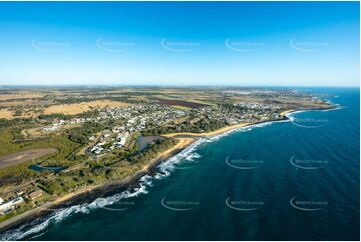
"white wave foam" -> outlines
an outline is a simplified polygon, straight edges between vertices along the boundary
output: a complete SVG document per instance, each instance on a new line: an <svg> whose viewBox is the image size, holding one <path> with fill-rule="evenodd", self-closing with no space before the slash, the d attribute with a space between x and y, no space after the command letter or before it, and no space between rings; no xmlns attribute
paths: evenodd
<svg viewBox="0 0 361 242"><path fill-rule="evenodd" d="M198 159L202 157L200 154L196 153L194 153L193 155L193 159L194 158Z"/></svg>
<svg viewBox="0 0 361 242"><path fill-rule="evenodd" d="M193 159L202 157L199 154L193 153L198 146L207 139L200 139L179 153L157 166L159 170L154 176L146 175L139 179L139 187L128 189L120 193L104 198L98 198L89 204L75 205L68 208L60 209L49 216L45 218L40 218L35 220L29 225L20 227L20 228L6 232L0 236L0 240L20 240L34 234L34 238L42 235L38 233L43 231L53 223L57 223L67 218L73 214L80 213L86 214L95 209L104 208L107 206L115 204L121 200L138 196L139 194L148 194L147 187L153 186L152 179L161 179L170 175L174 169L174 165L184 159Z"/></svg>
<svg viewBox="0 0 361 242"><path fill-rule="evenodd" d="M210 142L210 140L203 138L201 138L191 145L186 148L182 151L176 155L163 162L157 167L159 171L160 172L156 174L154 178L159 179L169 176L174 169L176 164L180 163L183 159L188 161L192 161L197 158L198 158L202 157L197 153L195 152L196 148L203 143Z"/></svg>
<svg viewBox="0 0 361 242"><path fill-rule="evenodd" d="M54 213L49 217L48 217L44 220L40 218L33 221L30 225L30 226L25 225L15 230L10 231L3 234L0 238L0 240L19 240L31 235L34 234L38 233L42 231L47 228L50 224L54 222L56 223L61 221L65 218L69 216L74 213L87 213L90 211L84 206L80 205L76 205L66 209L60 210Z"/></svg>
<svg viewBox="0 0 361 242"><path fill-rule="evenodd" d="M332 111L341 110L347 108L346 106L342 106L338 104L333 104L337 106L336 107L331 109L320 110L320 111L325 112Z"/></svg>
<svg viewBox="0 0 361 242"><path fill-rule="evenodd" d="M75 205L68 208L60 209L48 217L42 220L38 219L34 220L29 226L23 226L18 229L10 231L0 236L0 240L20 240L24 238L33 234L36 234L44 230L53 223L57 223L67 218L73 214L79 213L88 214L92 209L102 208L116 203L123 199L135 197L139 195L148 193L146 189L147 187L152 186L151 176L146 175L139 179L139 186L133 189L129 189L125 191L115 195L104 198L98 198L89 204ZM42 235L40 234L34 236L34 238Z"/></svg>
<svg viewBox="0 0 361 242"><path fill-rule="evenodd" d="M201 155L195 152L190 154L184 159L187 161L191 162L195 160L196 159L202 158L201 157Z"/></svg>
<svg viewBox="0 0 361 242"><path fill-rule="evenodd" d="M43 235L44 234L46 233L44 232L39 234L38 234L31 237L30 238L30 239L34 239Z"/></svg>
<svg viewBox="0 0 361 242"><path fill-rule="evenodd" d="M291 117L295 114L301 113L309 111L313 111L311 110L301 110L297 111L294 111L286 114L285 116L290 119L294 117Z"/></svg>
<svg viewBox="0 0 361 242"><path fill-rule="evenodd" d="M223 137L227 136L235 132L245 132L254 130L254 128L258 128L268 126L274 124L272 123L289 122L292 117L287 116L287 115L292 114L290 113L286 115L286 116L290 119L284 120L282 120L268 121L256 124L252 124L247 126L237 128L230 130L218 135L208 138L207 142L212 142L218 140ZM302 112L301 110L300 112ZM294 113L296 113L295 111Z"/></svg>

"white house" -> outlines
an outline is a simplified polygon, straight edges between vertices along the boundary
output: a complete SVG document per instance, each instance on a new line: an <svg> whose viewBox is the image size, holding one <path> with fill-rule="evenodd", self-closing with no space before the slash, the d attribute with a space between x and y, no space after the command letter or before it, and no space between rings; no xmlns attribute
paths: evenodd
<svg viewBox="0 0 361 242"><path fill-rule="evenodd" d="M22 197L18 197L12 200L7 202L0 205L0 213L5 213L12 210L15 206L24 202L24 199Z"/></svg>

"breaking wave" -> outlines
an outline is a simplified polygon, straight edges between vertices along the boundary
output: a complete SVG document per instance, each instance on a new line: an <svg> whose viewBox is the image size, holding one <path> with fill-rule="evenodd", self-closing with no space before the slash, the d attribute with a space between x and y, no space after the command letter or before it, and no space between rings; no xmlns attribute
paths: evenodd
<svg viewBox="0 0 361 242"><path fill-rule="evenodd" d="M176 170L176 165L180 163L184 160L185 161L194 161L194 159L197 159L202 157L197 153L195 151L200 145L206 142L210 141L204 138L201 138L191 145L186 148L182 151L176 155L161 163L157 168L157 172L155 176L153 177L156 179L161 179L170 175L172 171Z"/></svg>

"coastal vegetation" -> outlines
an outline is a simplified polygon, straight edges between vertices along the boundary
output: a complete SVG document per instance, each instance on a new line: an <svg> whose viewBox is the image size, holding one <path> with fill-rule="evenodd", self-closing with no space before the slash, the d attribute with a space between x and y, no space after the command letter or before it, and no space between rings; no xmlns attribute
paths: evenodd
<svg viewBox="0 0 361 242"><path fill-rule="evenodd" d="M172 122L166 125L149 125L142 131L142 135L146 136L149 135L158 135L172 133L190 132L195 133L201 133L213 131L224 127L229 124L223 121L213 119L209 119L205 116L196 117L191 116L180 123Z"/></svg>

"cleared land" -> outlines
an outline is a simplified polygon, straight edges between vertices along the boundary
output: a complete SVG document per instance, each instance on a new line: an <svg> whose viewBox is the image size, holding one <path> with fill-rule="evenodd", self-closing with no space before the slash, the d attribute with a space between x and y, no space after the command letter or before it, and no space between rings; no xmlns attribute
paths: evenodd
<svg viewBox="0 0 361 242"><path fill-rule="evenodd" d="M0 103L0 107L7 107L22 106L42 105L49 105L54 104L54 102L50 100L48 101L40 101L36 100L24 99L25 100L17 101L12 101L8 100L2 101Z"/></svg>
<svg viewBox="0 0 361 242"><path fill-rule="evenodd" d="M37 159L46 155L54 153L58 151L57 149L53 148L42 148L40 149L34 149L15 153L0 157L0 168L4 168L19 164L25 162L31 161Z"/></svg>
<svg viewBox="0 0 361 242"><path fill-rule="evenodd" d="M199 103L184 101L174 100L158 98L155 98L159 103L171 106L181 106L191 108L201 108L209 105Z"/></svg>
<svg viewBox="0 0 361 242"><path fill-rule="evenodd" d="M4 109L0 109L0 119L2 118L9 119L13 118L14 113L11 111Z"/></svg>
<svg viewBox="0 0 361 242"><path fill-rule="evenodd" d="M98 100L100 101L81 102L83 103L66 104L56 105L45 108L43 113L45 114L60 113L68 115L72 115L84 112L89 111L93 108L98 107L98 108L113 107L117 107L126 106L130 105L130 104L122 102L105 100Z"/></svg>
<svg viewBox="0 0 361 242"><path fill-rule="evenodd" d="M22 113L22 114L17 116L16 114L15 116L15 111L4 109L0 109L0 119L7 119L24 118L29 118L34 117L37 115L31 112L26 113Z"/></svg>
<svg viewBox="0 0 361 242"><path fill-rule="evenodd" d="M22 130L21 133L23 135L24 139L34 139L43 137L47 137L50 133L59 133L65 130L74 128L78 127L82 127L81 126L80 124L73 124L69 125L65 125L59 126L53 131L44 131L44 126L27 129Z"/></svg>
<svg viewBox="0 0 361 242"><path fill-rule="evenodd" d="M21 99L40 98L41 98L45 95L37 94L39 93L34 93L30 91L24 91L22 92L15 93L9 94L0 94L0 100L4 100Z"/></svg>

